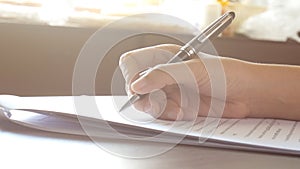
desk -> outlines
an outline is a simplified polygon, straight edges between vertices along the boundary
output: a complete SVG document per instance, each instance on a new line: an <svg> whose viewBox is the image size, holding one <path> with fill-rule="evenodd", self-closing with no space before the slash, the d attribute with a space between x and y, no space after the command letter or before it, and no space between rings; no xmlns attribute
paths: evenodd
<svg viewBox="0 0 300 169"><path fill-rule="evenodd" d="M89 168L87 169L98 168L146 169L161 168L165 169L169 168L176 169L200 168L209 169L244 169L263 168L280 169L285 168L294 169L299 169L300 165L300 157L267 154L210 148L179 145L165 153L151 158L143 159L129 159L113 155L103 150L94 144L88 137L80 136L68 135L46 132L28 128L14 124L0 116L0 163L1 167L10 168L28 168L32 169L37 168ZM107 139L103 139L103 143L116 148L127 149L134 151L138 149L143 151L143 146L156 148L160 146L165 146L162 144L145 142L133 143L129 141L124 141Z"/></svg>

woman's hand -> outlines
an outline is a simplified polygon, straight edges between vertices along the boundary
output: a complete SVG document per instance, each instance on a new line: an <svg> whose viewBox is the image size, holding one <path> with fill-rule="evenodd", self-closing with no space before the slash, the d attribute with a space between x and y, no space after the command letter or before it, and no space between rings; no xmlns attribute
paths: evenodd
<svg viewBox="0 0 300 169"><path fill-rule="evenodd" d="M233 76L233 79L229 79L230 84L226 84L231 88L225 87L226 90L230 91L230 98L211 98L211 87L210 78L203 63L203 59L209 62L220 62L220 60L226 60L226 58L222 58L205 54L202 54L201 59L197 57L191 60L173 64L164 64L180 50L180 46L174 45L160 45L158 46L150 47L137 50L126 53L120 58L120 66L126 81L127 90L129 94L135 93L144 94L143 98L134 104L135 108L148 113L155 117L170 120L189 120L194 118L199 115L202 116L207 116L211 105L212 99L217 102L225 102L225 107L223 117L245 117L249 114L249 110L246 104L241 100L239 96L241 93L238 87L242 83L242 78ZM237 65L231 64L232 68L226 72L229 73L234 73L239 69L238 66L242 66L240 62L234 60ZM155 68L139 77L139 73L151 67ZM184 98L189 102L184 104L183 95L190 95ZM190 109L197 104L197 108ZM183 79L179 83L177 79Z"/></svg>
<svg viewBox="0 0 300 169"><path fill-rule="evenodd" d="M300 84L300 71L299 67L257 64L229 58L214 56L202 53L200 58L196 55L194 59L178 63L164 64L179 51L180 46L174 45L160 45L136 50L123 54L120 60L120 67L125 78L127 91L130 94L136 93L145 95L141 99L134 104L135 108L141 111L148 113L157 118L172 120L189 120L193 119L197 116L219 116L231 118L259 117L283 118L288 119L300 119L300 108L295 99L300 99L300 89L290 91ZM293 108L292 112L284 114L282 111L289 108ZM222 69L214 68L215 62L222 66ZM212 79L221 79L219 85ZM140 73L150 68L152 69L141 75ZM286 80L287 85L277 85L284 82ZM287 75L283 74L285 72L293 72ZM290 92L292 98L287 97ZM296 77L298 81L292 81ZM225 76L222 80L222 74ZM225 105L222 109L222 103ZM273 83L277 83L275 87Z"/></svg>

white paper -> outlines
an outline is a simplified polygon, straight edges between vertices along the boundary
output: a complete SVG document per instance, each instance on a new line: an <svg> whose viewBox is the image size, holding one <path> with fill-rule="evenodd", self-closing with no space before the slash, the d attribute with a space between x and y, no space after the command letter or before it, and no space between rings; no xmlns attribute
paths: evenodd
<svg viewBox="0 0 300 169"><path fill-rule="evenodd" d="M10 109L11 115L10 119L20 124L30 127L57 132L76 134L83 134L87 132L80 129L86 125L79 124L76 118L84 116L95 119L102 120L101 124L107 121L112 122L122 127L116 127L123 131L132 135L147 135L156 130L163 131L170 133L176 133L182 136L188 135L194 138L193 143L197 143L196 138L203 137L202 130L210 126L203 126L205 120L209 120L213 123L213 118L209 119L202 117L197 118L195 122L187 122L183 121L177 122L167 121L155 119L145 113L139 112L130 108L120 114L115 102L121 100L126 101L128 97L122 96L117 97L107 96L77 96L75 99L90 102L92 97L95 101L96 110L90 107L82 107L86 110L83 114L75 108L79 108L74 103L74 97L70 96L50 97L29 97L3 96L0 96L0 105ZM210 136L208 141L214 141L216 145L222 143L237 147L246 147L249 149L272 149L280 152L282 150L287 151L291 151L295 154L300 154L300 125L298 121L293 121L274 119L256 119L248 118L246 119L221 119L219 125ZM101 126L91 122L91 124L87 124L89 129L95 124L95 130L101 129L101 135L109 137L113 137L110 130L105 125ZM46 110L43 115L22 110L16 109L35 110ZM163 138L168 140L174 138L170 136ZM84 106L84 104L78 106Z"/></svg>

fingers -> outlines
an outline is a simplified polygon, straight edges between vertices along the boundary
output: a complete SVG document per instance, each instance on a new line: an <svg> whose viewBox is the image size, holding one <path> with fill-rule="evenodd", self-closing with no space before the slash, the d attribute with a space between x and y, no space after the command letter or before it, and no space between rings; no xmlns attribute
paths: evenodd
<svg viewBox="0 0 300 169"><path fill-rule="evenodd" d="M133 82L131 86L132 91L139 94L146 94L150 93L150 96L157 91L161 91L161 90L166 92L166 100L162 100L157 97L153 97L153 101L146 98L138 104L137 103L136 108L142 111L150 113L152 116L170 120L182 119L189 120L195 119L198 112L200 102L199 95L199 91L197 81L193 72L190 68L186 61L181 63L165 64L156 66L152 69ZM161 106L163 102L165 106Z"/></svg>
<svg viewBox="0 0 300 169"><path fill-rule="evenodd" d="M211 87L209 81L203 82L203 76L200 72L194 72L194 69L190 72L185 72L186 68L196 67L198 68L202 65L193 65L192 61L187 61L191 63L181 63L165 65L160 65L149 71L132 83L131 87L133 91L139 94L144 94L151 93L135 105L138 110L146 112L157 118L171 120L191 120L195 119L195 115L215 117L231 117L238 118L245 117L248 111L246 105L242 104L237 101L229 101L221 97L214 97L212 98L210 93ZM156 95L152 94L161 90L165 92L166 97L165 101ZM171 87L179 84L184 84L183 88L173 88ZM202 80L192 80L196 75L196 79L202 79ZM201 95L197 91L198 87L201 91ZM152 100L148 98L152 96ZM194 105L198 105L197 109ZM219 92L217 89L215 92Z"/></svg>
<svg viewBox="0 0 300 169"><path fill-rule="evenodd" d="M145 112L156 118L168 120L183 120L183 114L179 105L178 104L180 98L178 97L170 97L169 93L162 90L158 90L144 96L134 104L134 107L138 110Z"/></svg>
<svg viewBox="0 0 300 169"><path fill-rule="evenodd" d="M153 69L149 71L132 83L131 88L135 93L142 94L146 94L156 90L162 89L164 87L168 85L176 84L176 82L170 75L165 72L158 69Z"/></svg>
<svg viewBox="0 0 300 169"><path fill-rule="evenodd" d="M194 59L192 60L186 61L178 63L166 64L161 64L156 66L148 71L131 84L131 90L139 94L149 93L155 90L161 89L168 85L176 84L180 84L185 86L197 92L201 84L202 92L210 89L209 77L205 71L203 64L200 59Z"/></svg>
<svg viewBox="0 0 300 169"><path fill-rule="evenodd" d="M152 67L158 64L165 63L178 51L180 47L176 45L156 45L158 46L154 46L135 50L125 53L120 57L119 64L121 70L127 84L130 84L131 79L139 72L144 70L150 67Z"/></svg>
<svg viewBox="0 0 300 169"><path fill-rule="evenodd" d="M134 93L146 95L134 105L138 110L147 112L153 116L164 119L175 120L179 118L186 119L193 119L196 109L194 105L198 105L196 114L207 116L209 114L211 107L218 107L219 103L214 101L214 99L220 100L221 102L226 101L226 81L222 65L220 60L218 57L202 53L200 60L197 55L195 59L178 63L166 64L161 64L167 62L181 47L174 45L161 45L156 46L140 49L129 52L123 55L120 59L120 67L125 78L128 89ZM167 86L178 85L180 89L178 94L176 96L174 90L165 93L165 98L155 95L161 91L166 91ZM225 111L235 109L242 109L244 105L230 104L226 104ZM140 76L139 73L146 69L150 70ZM200 100L200 92L203 99ZM232 115L226 113L225 115L232 116ZM154 67L150 69L149 67Z"/></svg>

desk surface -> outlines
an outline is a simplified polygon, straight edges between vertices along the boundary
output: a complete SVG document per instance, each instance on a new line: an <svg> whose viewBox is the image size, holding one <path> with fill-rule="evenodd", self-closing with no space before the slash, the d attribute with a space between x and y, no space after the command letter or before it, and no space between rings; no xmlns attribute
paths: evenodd
<svg viewBox="0 0 300 169"><path fill-rule="evenodd" d="M113 155L102 149L96 145L87 137L82 136L66 135L35 130L14 124L0 116L0 165L11 168L90 168L115 168L146 169L161 168L165 169L170 168L201 168L210 169L212 168L233 169L237 168L242 169L265 168L280 169L285 168L294 169L299 169L300 165L300 157L267 154L210 148L179 145L167 152L151 158L143 159L131 159ZM125 149L131 151L143 151L145 147L154 149L165 145L156 143L151 144L146 142L133 143L129 141L125 141L106 139L100 141L106 145L114 147L116 149Z"/></svg>

